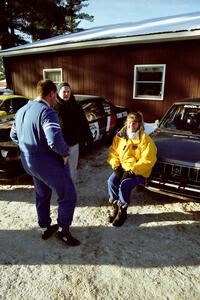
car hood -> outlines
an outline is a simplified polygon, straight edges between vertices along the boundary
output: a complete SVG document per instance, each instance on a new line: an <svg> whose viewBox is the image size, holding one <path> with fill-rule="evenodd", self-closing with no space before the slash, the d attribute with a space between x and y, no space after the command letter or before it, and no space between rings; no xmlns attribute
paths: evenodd
<svg viewBox="0 0 200 300"><path fill-rule="evenodd" d="M200 167L200 135L193 135L182 133L164 131L159 129L158 129L150 135L155 143L157 147L157 154L158 160L163 160L172 163L177 163L178 160L180 164L191 166L194 165L197 167Z"/></svg>

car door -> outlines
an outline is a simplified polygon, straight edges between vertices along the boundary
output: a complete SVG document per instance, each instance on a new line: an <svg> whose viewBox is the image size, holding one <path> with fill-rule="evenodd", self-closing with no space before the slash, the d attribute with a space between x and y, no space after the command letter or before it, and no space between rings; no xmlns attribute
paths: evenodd
<svg viewBox="0 0 200 300"><path fill-rule="evenodd" d="M0 122L4 122L4 121L8 120L9 111L10 107L11 99L7 99L3 100L3 101L0 107Z"/></svg>
<svg viewBox="0 0 200 300"><path fill-rule="evenodd" d="M106 118L106 125L105 132L106 134L110 134L116 127L117 119L113 105L108 102L107 101L103 99L102 102L103 107L105 116Z"/></svg>
<svg viewBox="0 0 200 300"><path fill-rule="evenodd" d="M106 119L104 110L102 104L101 100L97 99L91 99L82 103L82 107L85 113L87 119L89 123L89 126L93 136L93 140L95 141L99 140L105 135L106 127Z"/></svg>

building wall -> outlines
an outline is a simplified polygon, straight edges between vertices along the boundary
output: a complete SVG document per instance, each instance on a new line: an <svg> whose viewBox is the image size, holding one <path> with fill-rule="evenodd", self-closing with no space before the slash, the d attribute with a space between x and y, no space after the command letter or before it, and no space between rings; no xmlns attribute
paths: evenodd
<svg viewBox="0 0 200 300"><path fill-rule="evenodd" d="M108 99L115 104L120 105L127 106L133 111L138 110L142 111L145 117L145 121L152 122L156 119L160 119L163 114L174 101L192 97L200 97L200 61L199 57L200 49L200 40L193 40L189 41L169 42L151 44L131 45L89 49L85 49L45 54L16 57L6 59L7 68L11 71L12 77L12 87L16 93L25 95L31 98L35 98L35 86L38 80L42 79L42 72L44 68L63 68L63 80L69 82L73 89L74 93L79 93L100 95ZM132 99L133 91L134 64L166 64L166 77L164 97L164 101L146 100L136 100Z"/></svg>

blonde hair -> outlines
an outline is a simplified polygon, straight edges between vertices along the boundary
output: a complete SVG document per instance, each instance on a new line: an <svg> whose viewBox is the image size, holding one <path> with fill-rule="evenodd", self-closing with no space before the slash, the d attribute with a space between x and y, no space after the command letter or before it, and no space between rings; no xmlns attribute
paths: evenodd
<svg viewBox="0 0 200 300"><path fill-rule="evenodd" d="M39 96L46 97L51 91L56 92L57 90L56 86L53 81L49 80L40 80L37 84L36 88L37 96Z"/></svg>
<svg viewBox="0 0 200 300"><path fill-rule="evenodd" d="M144 125L143 114L140 112L132 112L128 114L125 125L127 125L127 121L130 120L134 121L139 123L139 128L140 130L144 130Z"/></svg>

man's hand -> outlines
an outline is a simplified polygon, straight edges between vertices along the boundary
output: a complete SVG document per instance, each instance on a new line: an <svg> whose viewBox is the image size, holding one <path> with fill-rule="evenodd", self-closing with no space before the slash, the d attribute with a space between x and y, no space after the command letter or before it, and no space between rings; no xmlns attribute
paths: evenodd
<svg viewBox="0 0 200 300"><path fill-rule="evenodd" d="M70 156L64 156L63 158L64 162L64 166L65 165L68 163L69 157Z"/></svg>

